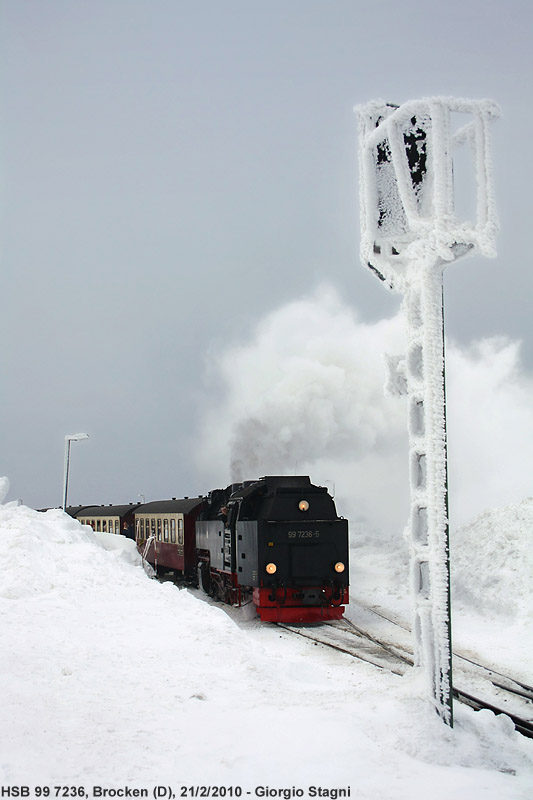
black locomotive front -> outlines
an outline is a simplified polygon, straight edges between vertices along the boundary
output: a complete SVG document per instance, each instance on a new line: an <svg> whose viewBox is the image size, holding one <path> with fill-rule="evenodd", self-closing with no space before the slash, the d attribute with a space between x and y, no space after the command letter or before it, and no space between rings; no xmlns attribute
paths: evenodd
<svg viewBox="0 0 533 800"><path fill-rule="evenodd" d="M212 520L197 523L197 536L211 550L209 588L218 587L218 594L225 593L225 599L239 600L250 594L262 621L311 622L340 618L348 601L348 522L338 517L333 499L325 488L313 485L307 476L270 476L232 489L224 497L221 493L209 516Z"/></svg>

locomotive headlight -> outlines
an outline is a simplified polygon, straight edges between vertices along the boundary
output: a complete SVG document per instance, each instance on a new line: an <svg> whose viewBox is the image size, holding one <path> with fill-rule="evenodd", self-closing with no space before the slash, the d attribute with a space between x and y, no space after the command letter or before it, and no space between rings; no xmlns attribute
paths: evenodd
<svg viewBox="0 0 533 800"><path fill-rule="evenodd" d="M271 575L273 575L277 570L277 565L273 563L269 563L266 567L266 572Z"/></svg>
<svg viewBox="0 0 533 800"><path fill-rule="evenodd" d="M303 512L307 511L309 508L309 502L306 500L301 500L299 503L299 510Z"/></svg>
<svg viewBox="0 0 533 800"><path fill-rule="evenodd" d="M337 562L334 566L334 568L337 573L341 573L345 571L345 566L343 562Z"/></svg>

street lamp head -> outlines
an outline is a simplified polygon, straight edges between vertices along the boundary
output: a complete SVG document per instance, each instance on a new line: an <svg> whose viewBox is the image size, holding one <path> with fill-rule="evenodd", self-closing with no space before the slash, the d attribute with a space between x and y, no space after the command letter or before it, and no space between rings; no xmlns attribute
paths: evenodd
<svg viewBox="0 0 533 800"><path fill-rule="evenodd" d="M89 435L85 433L77 433L79 434L66 435L65 437L65 441L76 441L85 439L89 438Z"/></svg>

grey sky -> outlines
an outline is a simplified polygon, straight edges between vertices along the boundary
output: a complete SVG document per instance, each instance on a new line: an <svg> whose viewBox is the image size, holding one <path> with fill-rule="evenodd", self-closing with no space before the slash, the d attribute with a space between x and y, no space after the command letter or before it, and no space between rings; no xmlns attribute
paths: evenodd
<svg viewBox="0 0 533 800"><path fill-rule="evenodd" d="M449 268L445 275L448 335L462 341L498 333L524 339L524 358L532 365L530 245L532 166L531 38L533 7L527 0L449 0L445 2L328 0L194 0L2 0L0 22L1 95L2 411L0 471L11 479L11 496L35 506L60 504L64 433L89 432L91 440L72 445L71 502L122 502L206 491L191 465L190 452L205 396L204 359L211 348L247 336L255 322L272 309L303 294L327 278L368 321L392 314L399 303L359 266L356 120L352 106L379 97L396 102L434 94L495 99L504 113L493 129L497 200L502 229L495 261L471 257Z"/></svg>

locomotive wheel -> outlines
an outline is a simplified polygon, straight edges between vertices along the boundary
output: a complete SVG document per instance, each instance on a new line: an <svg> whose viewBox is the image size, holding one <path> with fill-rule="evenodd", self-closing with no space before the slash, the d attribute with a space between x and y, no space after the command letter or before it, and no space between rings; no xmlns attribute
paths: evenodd
<svg viewBox="0 0 533 800"><path fill-rule="evenodd" d="M200 587L206 595L212 596L212 586L210 572L210 568L208 562L202 561L199 566L198 571L199 581Z"/></svg>
<svg viewBox="0 0 533 800"><path fill-rule="evenodd" d="M215 573L216 574L210 575L210 596L219 601L225 602L225 589L224 584L219 574Z"/></svg>

